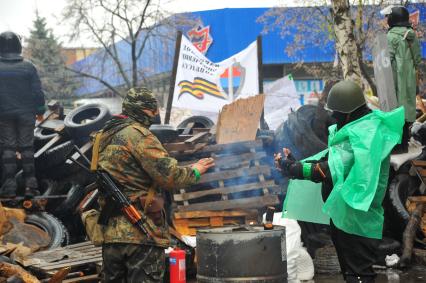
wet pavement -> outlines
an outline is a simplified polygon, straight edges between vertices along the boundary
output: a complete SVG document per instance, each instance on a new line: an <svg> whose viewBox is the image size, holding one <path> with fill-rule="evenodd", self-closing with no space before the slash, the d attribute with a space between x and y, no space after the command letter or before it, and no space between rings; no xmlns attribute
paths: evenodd
<svg viewBox="0 0 426 283"><path fill-rule="evenodd" d="M403 272L403 271L393 269L377 270L378 275L375 283L409 283L426 282L426 266L416 266ZM313 280L302 282L317 283L345 283L342 276L340 274L336 275L320 275L316 274Z"/></svg>
<svg viewBox="0 0 426 283"><path fill-rule="evenodd" d="M404 271L393 269L375 270L378 274L377 278L375 283L415 283L426 282L426 266L416 266ZM316 274L313 280L305 281L300 281L303 283L345 283L341 274L329 275L324 275ZM197 283L196 279L189 279L187 283Z"/></svg>

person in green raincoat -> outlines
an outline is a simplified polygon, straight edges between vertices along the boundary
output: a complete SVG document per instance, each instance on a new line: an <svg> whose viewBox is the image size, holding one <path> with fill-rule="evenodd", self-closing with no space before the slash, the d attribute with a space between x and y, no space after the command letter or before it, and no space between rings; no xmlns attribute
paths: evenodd
<svg viewBox="0 0 426 283"><path fill-rule="evenodd" d="M349 283L370 283L375 281L375 273L372 267L377 258L377 248L382 237L384 214L382 203L386 191L389 173L390 153L396 144L400 142L404 123L404 108L400 107L392 112L372 111L368 108L361 88L355 83L351 81L340 81L331 88L327 101L327 107L331 112L337 123L329 127L328 149L302 161L295 161L288 149L283 149L284 157L279 153L275 155L275 163L278 170L291 179L304 179L322 184L323 211L330 216L330 227L331 237L335 247L344 279ZM310 204L306 202L306 210L310 210Z"/></svg>
<svg viewBox="0 0 426 283"><path fill-rule="evenodd" d="M416 118L416 103L418 67L421 61L421 54L419 42L409 20L409 12L404 6L389 6L380 12L386 16L389 29L387 33L388 46L391 64L393 71L394 82L399 106L404 106L405 110L405 122L402 141L400 145L395 148L395 153L403 153L408 151L409 128Z"/></svg>

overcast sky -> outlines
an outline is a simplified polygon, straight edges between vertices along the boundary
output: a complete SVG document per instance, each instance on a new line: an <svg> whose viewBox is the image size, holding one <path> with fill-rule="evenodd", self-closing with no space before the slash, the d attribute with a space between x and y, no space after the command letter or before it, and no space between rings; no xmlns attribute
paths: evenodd
<svg viewBox="0 0 426 283"><path fill-rule="evenodd" d="M8 30L12 30L25 37L29 35L29 31L35 18L35 12L37 8L40 15L47 19L48 27L52 29L54 33L62 42L65 46L74 45L81 45L78 43L67 43L62 35L67 33L69 27L60 22L61 12L68 0L0 0L0 32ZM290 3L294 0L159 0L162 1L165 9L175 13L189 11L195 11L224 8L249 7L271 7ZM90 43L84 43L84 45L90 45Z"/></svg>

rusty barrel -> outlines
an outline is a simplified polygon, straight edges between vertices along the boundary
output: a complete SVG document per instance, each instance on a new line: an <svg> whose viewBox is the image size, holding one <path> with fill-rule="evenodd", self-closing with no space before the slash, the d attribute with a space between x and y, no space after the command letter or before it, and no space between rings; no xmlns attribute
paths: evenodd
<svg viewBox="0 0 426 283"><path fill-rule="evenodd" d="M279 283L287 282L286 238L285 227L280 226L276 226L271 230L265 230L260 226L243 226L239 227L224 227L220 228L197 230L197 281L202 283L213 282L250 282Z"/></svg>

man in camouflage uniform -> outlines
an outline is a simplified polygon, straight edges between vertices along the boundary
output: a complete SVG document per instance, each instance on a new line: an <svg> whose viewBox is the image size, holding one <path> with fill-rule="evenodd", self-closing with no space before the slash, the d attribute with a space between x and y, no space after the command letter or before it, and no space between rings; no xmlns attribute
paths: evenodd
<svg viewBox="0 0 426 283"><path fill-rule="evenodd" d="M156 196L161 196L161 189L176 189L195 184L199 178L206 170L214 165L213 159L209 158L201 160L191 166L179 167L176 160L168 156L167 152L156 137L149 131L149 127L153 122L158 114L157 102L148 88L131 88L123 102L123 110L122 115L113 117L103 129L99 147L98 167L108 172L130 200L137 200L140 196L147 195L150 188L155 188ZM163 216L160 226L148 219L147 223L155 233L156 241L149 239L130 223L119 211L109 219L108 225L104 227L104 243L102 248L103 256L104 282L161 282L165 268L164 248L169 246L168 226ZM143 212L141 205L134 202L137 209Z"/></svg>

